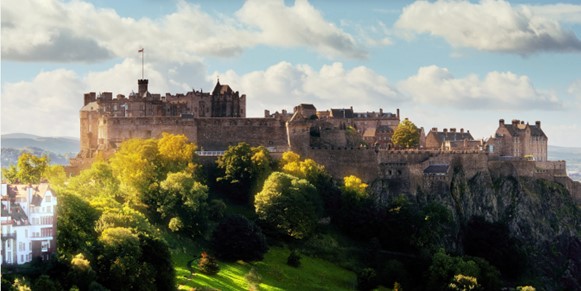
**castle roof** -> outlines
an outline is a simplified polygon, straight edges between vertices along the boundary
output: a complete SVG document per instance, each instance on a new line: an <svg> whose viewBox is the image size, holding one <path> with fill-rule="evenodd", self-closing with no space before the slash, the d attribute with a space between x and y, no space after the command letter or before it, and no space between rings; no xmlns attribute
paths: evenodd
<svg viewBox="0 0 581 291"><path fill-rule="evenodd" d="M447 173L449 168L449 165L445 164L433 164L431 165L430 165L423 171L425 175L442 175Z"/></svg>
<svg viewBox="0 0 581 291"><path fill-rule="evenodd" d="M101 107L97 101L92 101L94 102L91 102L82 107L80 111L94 111L100 109Z"/></svg>
<svg viewBox="0 0 581 291"><path fill-rule="evenodd" d="M546 136L541 128L535 125L531 125L527 124L524 127L520 124L504 124L505 128L508 130L512 137L513 136L518 136L525 132L527 126L528 127L529 127L531 132L531 136L545 137L546 139Z"/></svg>
<svg viewBox="0 0 581 291"><path fill-rule="evenodd" d="M353 110L354 109L331 109L331 116L334 118L352 118L354 117Z"/></svg>
<svg viewBox="0 0 581 291"><path fill-rule="evenodd" d="M233 92L229 85L221 85L219 81L220 80L218 80L215 87L213 91L213 95L221 95L232 94Z"/></svg>
<svg viewBox="0 0 581 291"><path fill-rule="evenodd" d="M447 131L435 131L433 130L428 133L428 135L434 135L438 141L439 143L443 143L445 141L453 141L470 140L474 140L470 132L465 132Z"/></svg>

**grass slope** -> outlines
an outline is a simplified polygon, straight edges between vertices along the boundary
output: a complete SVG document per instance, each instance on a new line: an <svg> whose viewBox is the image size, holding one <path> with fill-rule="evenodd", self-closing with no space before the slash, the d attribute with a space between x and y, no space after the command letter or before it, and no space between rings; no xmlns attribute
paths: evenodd
<svg viewBox="0 0 581 291"><path fill-rule="evenodd" d="M209 276L196 272L193 276L187 268L187 262L198 255L191 252L174 252L172 256L176 273L179 290L188 290L199 287L207 287L211 290L215 289L222 290L248 290L248 285L245 276L253 266L262 278L259 290L355 290L356 275L325 260L303 256L300 268L294 268L287 265L286 260L290 251L286 248L272 247L265 256L264 261L249 263L240 261L231 263L220 262L220 272L214 276Z"/></svg>

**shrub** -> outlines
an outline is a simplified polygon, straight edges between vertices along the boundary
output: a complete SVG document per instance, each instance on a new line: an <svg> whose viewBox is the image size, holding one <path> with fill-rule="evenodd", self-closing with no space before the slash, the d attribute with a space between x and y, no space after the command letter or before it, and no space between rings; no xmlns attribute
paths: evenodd
<svg viewBox="0 0 581 291"><path fill-rule="evenodd" d="M357 275L357 289L360 290L371 290L378 286L378 280L377 275L374 269L370 268L363 268Z"/></svg>
<svg viewBox="0 0 581 291"><path fill-rule="evenodd" d="M220 269L218 263L217 265L216 259L208 254L205 251L201 253L201 257L199 262L198 263L198 267L201 272L206 274L209 275L214 275L218 273Z"/></svg>
<svg viewBox="0 0 581 291"><path fill-rule="evenodd" d="M258 226L243 216L239 215L234 215L227 217L220 222L213 234L211 240L214 251L218 258L231 261L240 260L250 261L261 260L268 249L265 237Z"/></svg>
<svg viewBox="0 0 581 291"><path fill-rule="evenodd" d="M301 257L299 253L297 250L292 250L289 255L287 259L287 265L297 268L300 266L301 262L300 263Z"/></svg>

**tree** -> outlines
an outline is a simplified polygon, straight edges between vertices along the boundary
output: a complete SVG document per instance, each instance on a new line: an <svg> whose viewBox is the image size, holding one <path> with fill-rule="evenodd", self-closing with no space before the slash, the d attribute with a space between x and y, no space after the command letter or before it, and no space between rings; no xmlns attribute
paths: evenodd
<svg viewBox="0 0 581 291"><path fill-rule="evenodd" d="M201 272L208 275L214 275L218 273L220 269L220 268L215 258L211 256L206 252L205 251L201 253L201 257L198 263L198 267Z"/></svg>
<svg viewBox="0 0 581 291"><path fill-rule="evenodd" d="M395 130L392 137L392 141L396 146L407 149L412 148L417 148L419 145L419 131L416 125L406 118L405 120L400 123Z"/></svg>
<svg viewBox="0 0 581 291"><path fill-rule="evenodd" d="M367 191L368 184L364 183L361 179L353 175L348 176L344 177L344 185L341 190L345 193L350 193L356 197L360 198L364 198L368 197Z"/></svg>
<svg viewBox="0 0 581 291"><path fill-rule="evenodd" d="M12 165L7 169L2 170L3 174L3 178L6 182L10 183L33 184L39 184L44 176L45 172L49 166L49 158L45 155L38 157L31 153L27 152L23 152L19 157L16 166Z"/></svg>
<svg viewBox="0 0 581 291"><path fill-rule="evenodd" d="M153 139L141 140L143 139L130 139L123 142L118 150L110 160L111 169L114 176L120 181L120 189L122 193L126 194L125 200L130 202L134 205L142 205L142 195L155 189L160 179L159 164L157 142Z"/></svg>
<svg viewBox="0 0 581 291"><path fill-rule="evenodd" d="M157 142L159 157L160 170L168 173L171 172L177 172L186 170L186 172L192 173L198 168L194 162L195 157L196 145L189 142L187 137L184 135L179 135L169 134L164 132L161 137Z"/></svg>
<svg viewBox="0 0 581 291"><path fill-rule="evenodd" d="M178 218L181 222L181 229L176 228L177 225L175 219L172 227L185 233L192 235L199 235L203 234L206 228L207 220L207 209L208 187L195 180L190 173L182 172L176 173L169 173L164 181L161 182L159 193L150 193L148 201L149 207L154 207L164 221L169 224L172 218Z"/></svg>
<svg viewBox="0 0 581 291"><path fill-rule="evenodd" d="M315 187L306 180L295 177L291 175L279 172L273 172L265 182L262 191L255 196L255 207L258 217L272 227L294 238L301 239L311 234L315 227L319 217L318 212L317 205L320 205L320 198L317 193Z"/></svg>
<svg viewBox="0 0 581 291"><path fill-rule="evenodd" d="M122 203L126 200L121 193L119 180L114 175L111 165L102 161L97 161L92 164L90 168L81 171L79 175L70 178L66 187L67 189L90 199L98 197L103 198L110 198Z"/></svg>
<svg viewBox="0 0 581 291"><path fill-rule="evenodd" d="M59 255L69 259L74 255L80 253L91 253L94 249L97 236L95 229L96 222L99 218L100 213L81 197L77 195L66 192L59 193L57 224L57 238L58 236L57 252Z"/></svg>
<svg viewBox="0 0 581 291"><path fill-rule="evenodd" d="M254 191L259 190L260 183L272 170L274 162L267 149L263 147L252 147L244 141L235 146L231 146L225 151L224 155L218 158L217 163L219 169L223 171L223 175L217 179L225 183L227 190L235 201L242 202L246 202Z"/></svg>
<svg viewBox="0 0 581 291"><path fill-rule="evenodd" d="M261 260L268 249L266 239L261 230L257 225L250 221L246 217L239 215L229 216L222 220L213 233L211 241L214 252L220 259L232 261L239 260L250 261Z"/></svg>
<svg viewBox="0 0 581 291"><path fill-rule="evenodd" d="M379 284L377 276L377 274L374 269L370 268L365 268L358 272L357 277L357 289L360 290L371 290L378 286Z"/></svg>
<svg viewBox="0 0 581 291"><path fill-rule="evenodd" d="M455 275L452 281L449 285L450 290L459 290L461 291L476 290L480 288L480 286L478 283L477 278L471 276L467 276L462 274L458 274L456 275Z"/></svg>

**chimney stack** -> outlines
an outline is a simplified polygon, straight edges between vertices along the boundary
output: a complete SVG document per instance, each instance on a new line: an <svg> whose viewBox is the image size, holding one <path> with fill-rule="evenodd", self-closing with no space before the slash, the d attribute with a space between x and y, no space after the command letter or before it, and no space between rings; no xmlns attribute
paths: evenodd
<svg viewBox="0 0 581 291"><path fill-rule="evenodd" d="M397 112L397 119L400 120L400 109L398 108L396 112Z"/></svg>
<svg viewBox="0 0 581 291"><path fill-rule="evenodd" d="M437 127L433 127L432 130L433 132L437 132L438 130L438 128Z"/></svg>
<svg viewBox="0 0 581 291"><path fill-rule="evenodd" d="M264 110L264 117L266 118L270 117L270 111L268 110Z"/></svg>
<svg viewBox="0 0 581 291"><path fill-rule="evenodd" d="M456 133L454 132L456 132L456 128L450 128L450 132Z"/></svg>
<svg viewBox="0 0 581 291"><path fill-rule="evenodd" d="M460 130L460 133L464 133L464 129L462 127Z"/></svg>
<svg viewBox="0 0 581 291"><path fill-rule="evenodd" d="M535 121L535 123L536 127L541 128L541 121Z"/></svg>
<svg viewBox="0 0 581 291"><path fill-rule="evenodd" d="M521 122L517 119L513 119L512 121L512 125L516 126L517 125Z"/></svg>
<svg viewBox="0 0 581 291"><path fill-rule="evenodd" d="M505 122L505 120L504 119L500 119L499 122L499 126L504 126Z"/></svg>
<svg viewBox="0 0 581 291"><path fill-rule="evenodd" d="M447 133L448 131L445 127L443 130L444 133Z"/></svg>

